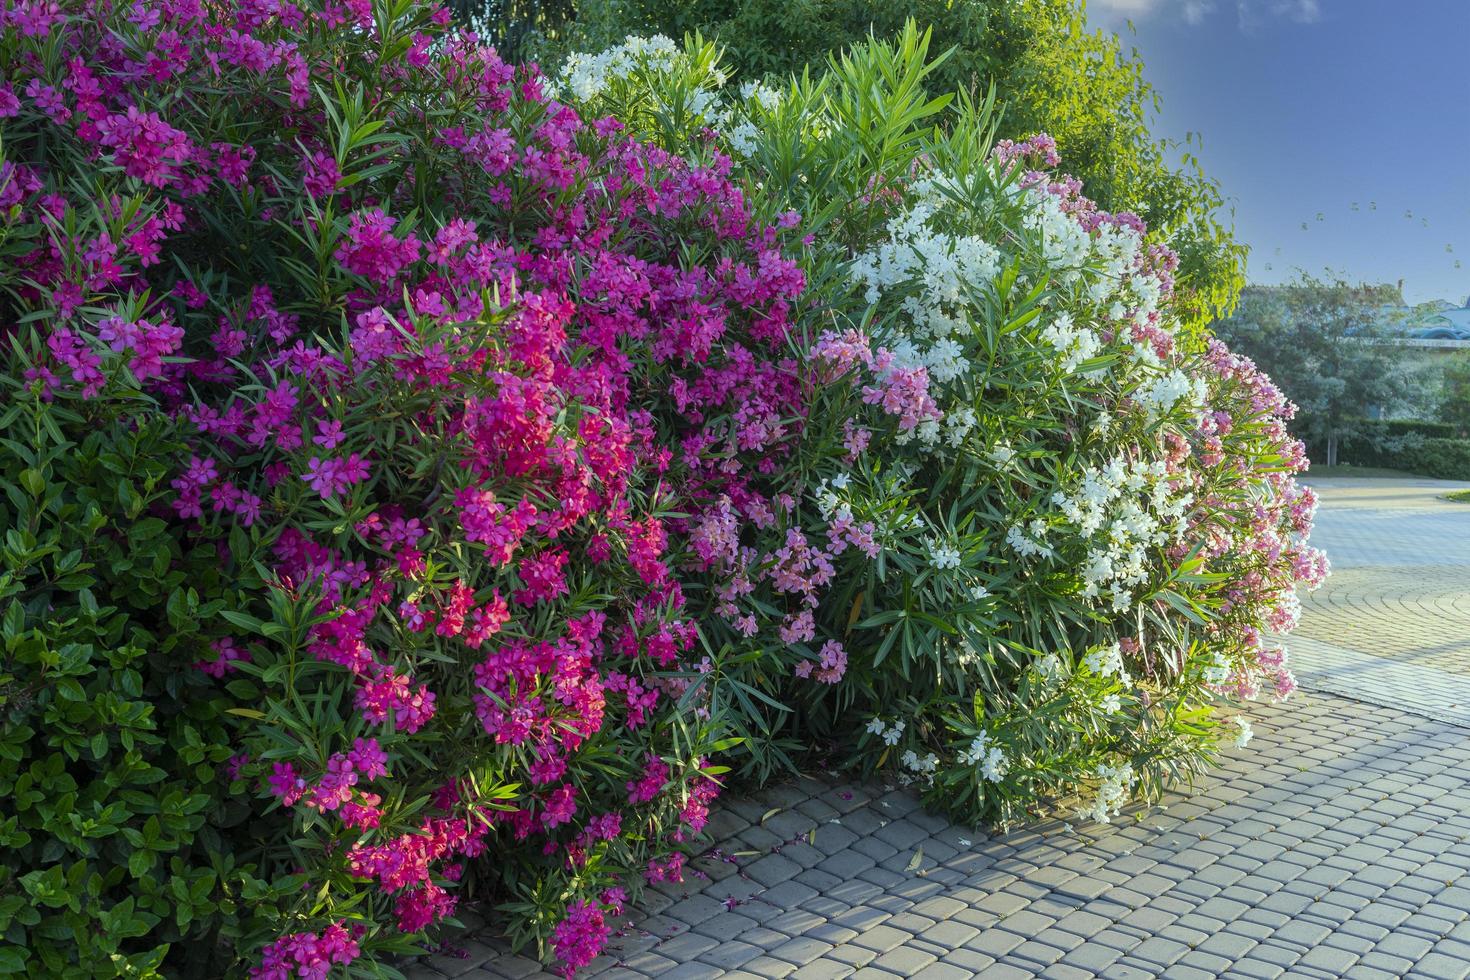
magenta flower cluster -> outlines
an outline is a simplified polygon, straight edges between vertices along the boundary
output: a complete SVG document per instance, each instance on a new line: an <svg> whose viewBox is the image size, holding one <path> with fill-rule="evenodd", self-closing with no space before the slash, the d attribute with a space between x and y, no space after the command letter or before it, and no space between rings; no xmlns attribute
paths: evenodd
<svg viewBox="0 0 1470 980"><path fill-rule="evenodd" d="M760 484L790 456L801 427L804 379L788 337L805 276L788 250L795 214L759 221L721 156L697 166L546 98L535 68L514 69L471 35L450 31L444 9L416 6L389 17L371 3L228 3L96 6L84 17L27 1L0 14L7 60L0 96L0 203L16 242L6 281L37 325L25 380L44 396L128 391L153 400L184 432L194 452L175 462L166 521L187 546L213 548L252 614L217 620L218 639L186 660L237 706L241 728L229 775L273 834L260 875L305 881L280 908L258 908L239 949L261 977L319 977L453 914L458 880L489 850L505 879L574 896L531 928L570 969L591 961L609 938L603 914L621 907L626 884L675 879L720 787L708 757L720 731L709 713L711 675L681 588L686 532L730 501L769 511ZM800 599L826 574L819 550L795 542L781 557L780 587ZM829 684L843 673L846 655L829 643L812 667Z"/></svg>

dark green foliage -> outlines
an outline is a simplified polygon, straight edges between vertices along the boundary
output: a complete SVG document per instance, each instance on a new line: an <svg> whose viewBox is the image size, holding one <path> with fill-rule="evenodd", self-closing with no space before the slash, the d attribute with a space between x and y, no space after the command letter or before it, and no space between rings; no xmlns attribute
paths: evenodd
<svg viewBox="0 0 1470 980"><path fill-rule="evenodd" d="M1395 453L1401 450L1403 441L1424 438L1454 439L1459 435L1454 426L1447 423L1418 419L1358 419L1352 423L1354 434L1342 450L1342 461L1352 464L1357 462L1350 458L1347 447L1370 448L1376 453ZM1323 458L1326 443L1319 439L1306 441L1310 458Z"/></svg>
<svg viewBox="0 0 1470 980"><path fill-rule="evenodd" d="M532 60L547 46L565 42L567 32L574 27L577 16L577 0L449 0L447 5L460 20L491 36L500 54L509 62Z"/></svg>
<svg viewBox="0 0 1470 980"><path fill-rule="evenodd" d="M1438 433L1453 427L1438 423L1396 420L1390 423L1367 422L1340 445L1338 462L1358 466L1396 469L1426 477L1454 480L1470 480L1470 439L1447 437Z"/></svg>
<svg viewBox="0 0 1470 980"><path fill-rule="evenodd" d="M1439 438L1454 438L1457 433L1454 425L1447 423L1416 419L1393 419L1374 423L1374 427L1381 428L1383 434L1390 437L1414 435Z"/></svg>
<svg viewBox="0 0 1470 980"><path fill-rule="evenodd" d="M271 888L235 861L225 836L246 817L245 806L229 802L226 765L232 753L224 702L191 667L207 643L204 623L225 604L214 551L187 551L153 512L181 450L172 424L138 396L44 402L17 382L14 358L4 369L0 514L5 533L0 569L0 888L0 975L95 977L153 976L168 955L169 975L216 976L214 954L225 952L251 901L268 897Z"/></svg>

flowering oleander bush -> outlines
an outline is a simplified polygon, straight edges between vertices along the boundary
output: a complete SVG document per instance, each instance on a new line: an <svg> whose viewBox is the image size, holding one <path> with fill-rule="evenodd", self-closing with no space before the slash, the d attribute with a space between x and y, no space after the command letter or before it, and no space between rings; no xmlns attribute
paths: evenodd
<svg viewBox="0 0 1470 980"><path fill-rule="evenodd" d="M717 158L697 165L627 137L618 121L583 115L547 97L535 67L511 68L471 36L447 31L444 11L408 2L244 3L14 4L0 16L0 203L7 260L0 271L14 405L76 405L73 432L129 412L102 433L155 432L148 482L102 516L169 535L151 573L186 598L122 606L125 574L78 602L123 608L113 629L132 637L109 668L146 649L152 671L137 698L178 739L178 713L201 715L187 737L192 814L229 810L233 820L121 832L172 866L172 880L123 848L85 845L98 880L61 850L25 840L27 791L5 802L9 958L105 974L110 952L79 943L88 917L116 935L118 955L202 973L316 977L409 950L467 894L487 894L513 912L513 931L571 970L595 957L610 932L605 919L640 882L674 879L719 787L720 715L709 694L711 656L685 606L679 524L789 457L802 395L787 333L804 274L781 250L794 216L755 212ZM21 885L50 903L69 874L91 899L72 898L66 932L13 906ZM141 877L187 901L173 923L134 903ZM7 744L60 737L65 718L48 713L6 729ZM21 625L57 631L62 613L32 603Z"/></svg>
<svg viewBox="0 0 1470 980"><path fill-rule="evenodd" d="M23 3L0 12L0 294L8 449L0 736L2 965L24 971L306 977L373 972L382 956L415 951L466 895L486 895L512 914L512 933L570 972L594 959L637 885L678 878L734 748L755 776L790 768L813 737L846 746L858 768L893 770L959 815L1008 818L1076 794L1096 819L1206 760L1220 734L1250 733L1225 699L1291 689L1284 653L1267 636L1293 624L1293 587L1326 571L1305 540L1313 500L1289 476L1305 463L1281 425L1291 409L1251 365L1171 319L1172 254L1131 216L1103 214L1059 173L1046 139L990 145L990 106L928 96L926 37L866 45L821 77L727 92L714 49L639 40L546 77L514 66L414 1Z"/></svg>
<svg viewBox="0 0 1470 980"><path fill-rule="evenodd" d="M801 459L766 483L767 500L734 500L697 518L692 536L712 589L710 632L760 654L726 663L733 677L798 710L782 712L735 698L735 715L794 744L809 731L855 747L851 762L918 782L930 802L963 817L1012 818L1073 798L1084 816L1105 821L1123 804L1205 764L1222 736L1246 742L1250 724L1229 702L1293 689L1285 652L1271 637L1295 624L1295 585L1320 582L1326 561L1306 544L1314 498L1290 478L1306 461L1283 427L1293 409L1255 367L1206 337L1178 329L1171 306L1175 256L1131 215L1100 212L1064 174L1050 140L991 143L988 105L927 98L926 38L911 30L895 44L873 43L834 63L822 80L730 89L710 46L634 40L611 54L571 58L559 77L562 90L673 146L708 128L753 186L788 197L817 237L810 265L814 311L803 323L803 358L811 385ZM785 763L770 749L750 761L757 771Z"/></svg>

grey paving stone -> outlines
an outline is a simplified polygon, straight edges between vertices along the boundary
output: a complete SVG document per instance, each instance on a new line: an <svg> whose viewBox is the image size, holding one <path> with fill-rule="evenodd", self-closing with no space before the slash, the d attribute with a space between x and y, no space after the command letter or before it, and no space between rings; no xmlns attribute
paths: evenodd
<svg viewBox="0 0 1470 980"><path fill-rule="evenodd" d="M1375 945L1375 952L1416 961L1427 954L1433 947L1433 942L1424 938L1402 932L1394 932Z"/></svg>
<svg viewBox="0 0 1470 980"><path fill-rule="evenodd" d="M755 860L742 870L752 879L768 888L779 884L793 878L803 870L802 866L793 861L785 855L772 853Z"/></svg>
<svg viewBox="0 0 1470 980"><path fill-rule="evenodd" d="M912 937L908 934L886 925L878 925L860 932L852 942L856 945L871 949L876 952L881 953L898 947Z"/></svg>
<svg viewBox="0 0 1470 980"><path fill-rule="evenodd" d="M1301 918L1297 918L1287 922L1276 929L1272 936L1273 940L1279 943L1294 945L1309 949L1320 943L1332 933L1332 928Z"/></svg>
<svg viewBox="0 0 1470 980"><path fill-rule="evenodd" d="M967 947L994 957L998 959L1008 954L1025 941L1025 937L1011 932L1005 929L997 927L984 931Z"/></svg>
<svg viewBox="0 0 1470 980"><path fill-rule="evenodd" d="M1462 957L1449 955L1436 951L1428 954L1418 961L1411 971L1411 975L1428 977L1437 980L1462 980L1470 975L1470 962Z"/></svg>
<svg viewBox="0 0 1470 980"><path fill-rule="evenodd" d="M1413 966L1416 961L1376 951L1364 955L1360 962L1363 966L1387 971L1398 977L1406 976L1408 972Z"/></svg>
<svg viewBox="0 0 1470 980"><path fill-rule="evenodd" d="M803 966L821 957L832 950L835 944L807 936L798 936L769 950L770 956L793 963L798 966Z"/></svg>
<svg viewBox="0 0 1470 980"><path fill-rule="evenodd" d="M1062 962L1099 974L1123 956L1123 952L1100 943L1088 942L1065 954L1062 958Z"/></svg>
<svg viewBox="0 0 1470 980"><path fill-rule="evenodd" d="M941 962L937 962L923 968L913 975L914 980L970 980L974 975L973 971L952 964Z"/></svg>
<svg viewBox="0 0 1470 980"><path fill-rule="evenodd" d="M1327 945L1321 945L1309 950L1297 961L1297 965L1319 969L1337 976L1345 976L1348 972L1361 957L1357 953Z"/></svg>
<svg viewBox="0 0 1470 980"><path fill-rule="evenodd" d="M1245 958L1233 964L1230 970L1225 976L1230 977L1245 977L1254 980L1273 980L1286 972L1284 968L1277 964L1263 959L1251 958Z"/></svg>
<svg viewBox="0 0 1470 980"><path fill-rule="evenodd" d="M908 977L939 960L937 955L912 945L907 945L895 948L881 955L873 961L872 966L889 972L900 977Z"/></svg>
<svg viewBox="0 0 1470 980"><path fill-rule="evenodd" d="M733 910L731 911L722 911L717 915L701 922L693 927L699 934L723 941L740 938L746 933L757 926L757 920Z"/></svg>
<svg viewBox="0 0 1470 980"><path fill-rule="evenodd" d="M1032 969L1016 963L1004 962L997 962L985 970L985 980L1024 980L1037 976L1036 972Z"/></svg>
<svg viewBox="0 0 1470 980"><path fill-rule="evenodd" d="M719 946L721 942L691 931L660 942L655 948L659 955L679 963L698 958L704 953Z"/></svg>
<svg viewBox="0 0 1470 980"><path fill-rule="evenodd" d="M790 980L840 980L855 972L855 968L847 964L831 960L819 960L799 968L789 975Z"/></svg>
<svg viewBox="0 0 1470 980"><path fill-rule="evenodd" d="M772 980L789 976L796 968L794 964L768 956L761 956L746 962L742 968L755 976Z"/></svg>
<svg viewBox="0 0 1470 980"><path fill-rule="evenodd" d="M963 948L980 933L980 929L960 921L952 919L938 922L919 934L920 938L949 950Z"/></svg>
<svg viewBox="0 0 1470 980"><path fill-rule="evenodd" d="M831 855L817 865L817 869L831 874L840 879L853 879L876 865L876 860L861 852L850 848L846 848Z"/></svg>
<svg viewBox="0 0 1470 980"><path fill-rule="evenodd" d="M764 951L761 947L738 940L725 940L701 956L701 962L725 969L738 967L762 955Z"/></svg>

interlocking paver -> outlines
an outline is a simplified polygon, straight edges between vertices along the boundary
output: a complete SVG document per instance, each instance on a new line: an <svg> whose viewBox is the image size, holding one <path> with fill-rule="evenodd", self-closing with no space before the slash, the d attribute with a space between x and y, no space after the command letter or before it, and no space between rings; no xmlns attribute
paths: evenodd
<svg viewBox="0 0 1470 980"><path fill-rule="evenodd" d="M1470 508L1439 499L1440 494L1461 485L1432 481L1356 481L1325 481L1316 487L1323 496L1313 543L1328 550L1334 571L1322 588L1304 600L1304 617L1290 645L1303 684L1386 705L1404 706L1463 725L1470 722L1470 591L1463 586L1470 569Z"/></svg>
<svg viewBox="0 0 1470 980"><path fill-rule="evenodd" d="M1304 691L1285 705L1251 707L1257 735L1247 751L1229 753L1218 771L1135 820L1070 828L1057 821L997 835L947 824L904 789L806 778L721 804L709 826L724 852L759 851L738 861L694 859L688 885L652 888L587 975L607 980L667 977L803 980L984 977L1127 978L1251 977L1470 977L1470 679L1470 507L1436 503L1434 485L1324 487L1319 536L1341 577L1304 603L1302 641L1292 640ZM483 931L409 968L413 980L551 977Z"/></svg>

